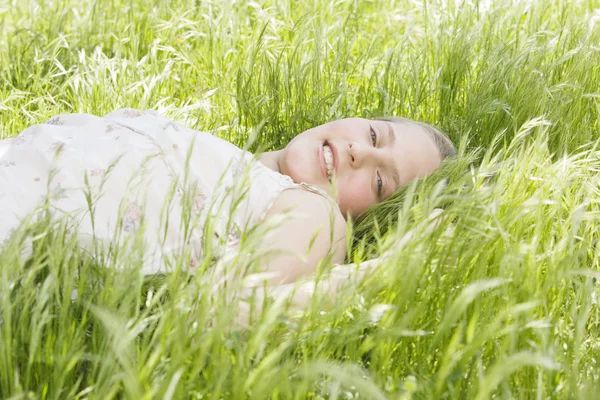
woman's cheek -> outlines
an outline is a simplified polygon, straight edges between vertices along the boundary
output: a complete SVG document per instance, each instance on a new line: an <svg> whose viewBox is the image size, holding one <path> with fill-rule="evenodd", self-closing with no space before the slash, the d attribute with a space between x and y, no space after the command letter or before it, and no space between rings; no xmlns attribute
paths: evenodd
<svg viewBox="0 0 600 400"><path fill-rule="evenodd" d="M370 206L376 203L369 186L357 184L359 182L351 181L339 189L339 203L341 211L345 216L348 212L354 217L358 216Z"/></svg>

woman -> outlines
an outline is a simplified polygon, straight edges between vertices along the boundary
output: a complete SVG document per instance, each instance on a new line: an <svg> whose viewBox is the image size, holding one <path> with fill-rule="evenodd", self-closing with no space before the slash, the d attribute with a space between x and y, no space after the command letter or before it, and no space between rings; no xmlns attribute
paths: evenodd
<svg viewBox="0 0 600 400"><path fill-rule="evenodd" d="M216 137L181 126L154 112L123 109L101 117L83 114L63 115L27 129L15 138L0 141L0 243L16 235L24 219L34 219L41 209L50 209L54 216L66 218L82 246L97 254L108 254L112 245L144 247L143 274L167 272L183 256L190 269L215 256L221 258L237 247L247 234L263 220L275 225L259 246L265 256L262 267L269 275L270 286L285 285L312 274L321 260L329 256L334 263L342 263L345 259L347 220L357 217L369 207L384 200L412 180L432 173L445 158L454 155L454 147L446 136L431 126L399 118L372 120L353 118L335 121L311 129L295 137L284 149L264 153L258 158Z"/></svg>

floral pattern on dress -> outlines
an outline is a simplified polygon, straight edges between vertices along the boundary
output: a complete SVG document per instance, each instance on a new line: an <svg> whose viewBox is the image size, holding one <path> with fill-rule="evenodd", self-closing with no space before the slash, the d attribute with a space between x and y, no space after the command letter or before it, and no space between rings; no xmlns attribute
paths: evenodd
<svg viewBox="0 0 600 400"><path fill-rule="evenodd" d="M0 161L0 166L7 167L14 167L16 166L16 162L14 161Z"/></svg>
<svg viewBox="0 0 600 400"><path fill-rule="evenodd" d="M136 118L142 116L142 112L138 111L139 110L132 109L126 108L128 109L123 109L122 113L125 117L132 118Z"/></svg>
<svg viewBox="0 0 600 400"><path fill-rule="evenodd" d="M238 245L241 239L241 231L237 224L235 224L229 228L227 234L227 245L230 246Z"/></svg>
<svg viewBox="0 0 600 400"><path fill-rule="evenodd" d="M192 250L189 266L190 269L192 269L196 267L198 265L200 258L196 252L195 250Z"/></svg>
<svg viewBox="0 0 600 400"><path fill-rule="evenodd" d="M58 183L52 190L50 194L50 198L54 200L58 200L63 199L68 197L66 194L66 189L62 187L60 183Z"/></svg>
<svg viewBox="0 0 600 400"><path fill-rule="evenodd" d="M139 224L140 219L142 214L141 209L137 203L131 202L128 205L124 215L123 222L123 229L127 232L132 232L136 229Z"/></svg>
<svg viewBox="0 0 600 400"><path fill-rule="evenodd" d="M63 151L65 147L65 142L61 141L56 141L52 143L48 149L49 152L54 152L59 153Z"/></svg>
<svg viewBox="0 0 600 400"><path fill-rule="evenodd" d="M196 188L194 197L193 198L191 208L192 213L197 215L201 213L205 205L206 201L206 196L200 188ZM179 199L179 203L181 207L185 207L186 201L184 200L183 191L179 186L175 189Z"/></svg>
<svg viewBox="0 0 600 400"><path fill-rule="evenodd" d="M20 135L16 137L11 139L11 143L14 145L20 145L28 141L26 139L23 135Z"/></svg>
<svg viewBox="0 0 600 400"><path fill-rule="evenodd" d="M120 126L112 124L106 124L105 129L105 133L108 134L109 134L120 129Z"/></svg>
<svg viewBox="0 0 600 400"><path fill-rule="evenodd" d="M61 120L60 117L57 116L52 118L47 121L46 120L46 124L51 125L64 125L65 123L65 121Z"/></svg>
<svg viewBox="0 0 600 400"><path fill-rule="evenodd" d="M204 193L200 190L198 189L194 198L194 201L192 205L192 212L199 215L204 207L206 201L206 197Z"/></svg>
<svg viewBox="0 0 600 400"><path fill-rule="evenodd" d="M101 168L96 168L92 170L90 176L94 177L95 176L101 176L105 175L106 171L105 169Z"/></svg>

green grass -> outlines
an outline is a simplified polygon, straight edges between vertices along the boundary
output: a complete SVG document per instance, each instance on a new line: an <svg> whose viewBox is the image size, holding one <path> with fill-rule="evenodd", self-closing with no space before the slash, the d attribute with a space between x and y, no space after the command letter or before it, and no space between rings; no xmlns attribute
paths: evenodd
<svg viewBox="0 0 600 400"><path fill-rule="evenodd" d="M33 257L22 259L17 239L0 256L0 398L274 398L460 399L471 398L595 398L600 391L599 229L600 211L600 5L596 0L548 1L295 1L166 0L32 1L0 1L0 138L9 137L58 113L85 112L101 115L120 107L153 108L198 130L209 130L241 146L257 131L256 147L278 148L307 128L339 117L396 115L434 123L461 145L461 159L446 172L453 177L444 193L428 183L414 187L376 213L397 216L399 233L416 226L434 206L446 205L445 215L435 231L421 230L397 256L356 287L343 291L332 308L322 313L318 298L305 316L282 315L279 304L269 305L246 331L231 328L234 308L223 292L215 292L208 273L186 278L180 271L154 281L141 277L135 255L128 255L131 268L118 270L94 264L58 226L48 230L46 220L29 227L36 235ZM370 226L367 219L356 229L364 238L377 239ZM257 260L239 258L238 265L255 265Z"/></svg>

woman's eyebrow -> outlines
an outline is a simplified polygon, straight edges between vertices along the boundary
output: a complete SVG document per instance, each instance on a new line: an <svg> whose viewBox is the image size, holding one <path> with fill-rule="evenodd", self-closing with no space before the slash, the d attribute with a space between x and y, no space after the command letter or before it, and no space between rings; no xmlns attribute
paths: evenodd
<svg viewBox="0 0 600 400"><path fill-rule="evenodd" d="M393 179L395 183L395 187L394 191L400 188L400 177L398 168L395 160L392 160L392 171L391 169Z"/></svg>
<svg viewBox="0 0 600 400"><path fill-rule="evenodd" d="M394 144L396 140L396 136L394 132L393 128L390 122L388 121L384 121L386 124L388 128L388 139L390 144L392 145Z"/></svg>
<svg viewBox="0 0 600 400"><path fill-rule="evenodd" d="M392 176L396 186L396 191L400 186L400 177L398 168L395 159L392 159ZM385 121L388 128L388 141L390 146L393 146L396 140L396 136L394 132L393 127L389 121Z"/></svg>

